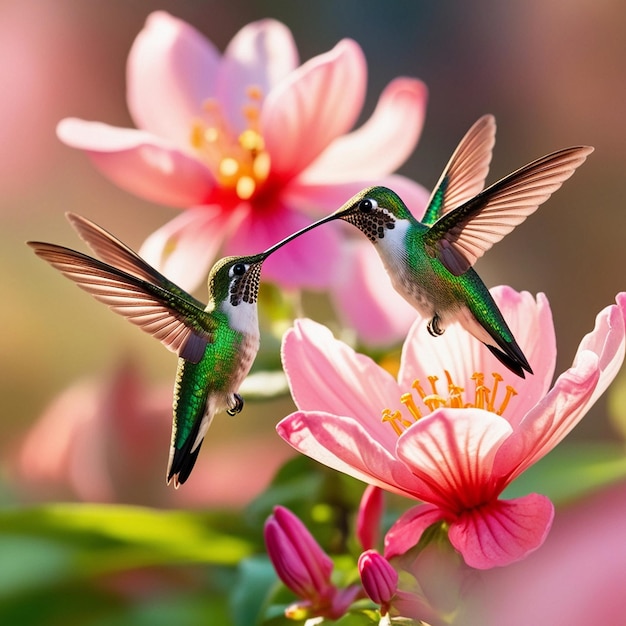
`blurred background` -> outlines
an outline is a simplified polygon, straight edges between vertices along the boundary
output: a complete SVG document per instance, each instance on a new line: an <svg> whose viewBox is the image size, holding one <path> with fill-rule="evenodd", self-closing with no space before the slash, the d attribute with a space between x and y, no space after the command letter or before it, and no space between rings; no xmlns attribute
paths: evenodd
<svg viewBox="0 0 626 626"><path fill-rule="evenodd" d="M98 173L83 153L64 146L55 136L55 125L68 115L123 126L132 126L125 102L125 68L127 53L150 12L161 8L189 22L222 49L245 23L265 17L275 17L292 29L302 61L330 49L343 37L353 37L363 48L369 68L368 97L361 120L370 116L382 88L398 74L421 78L430 89L426 123L416 152L399 172L431 189L460 137L481 114L494 113L499 127L489 183L549 151L576 144L593 145L596 151L570 181L533 216L488 253L476 266L486 285L509 284L519 290L546 293L552 306L558 341L557 373L570 365L581 337L593 327L595 315L625 288L626 164L626 6L617 0L529 0L519 3L478 0L468 3L436 3L419 0L319 0L310 3L281 0L230 1L190 0L0 0L0 241L2 252L1 369L0 478L6 503L64 499L111 500L165 506L241 506L262 490L290 450L274 433L274 424L292 409L288 398L250 404L237 419L217 418L201 454L203 466L178 493L164 487L175 358L154 341L94 301L31 254L24 241L34 239L81 247L63 215L68 210L90 217L137 249L147 235L177 214L175 209L151 204L121 190ZM122 466L118 477L94 488L75 459L70 484L62 486L41 476L40 485L23 486L18 475L25 463L35 466L44 453L40 446L66 418L76 431L55 442L58 466L65 464L69 438L78 436L86 459L92 454L116 456L119 446L154 437L160 456L139 462L146 475L137 480ZM119 407L117 433L140 415L144 428L119 435L123 440L104 452L92 443L112 426L92 426L84 415L96 415L105 401ZM572 435L581 441L616 439L603 398ZM24 447L25 432L46 413L48 420L26 454ZM254 439L254 467L246 465ZM205 289L195 295L205 301ZM272 357L278 362L278 344Z"/></svg>

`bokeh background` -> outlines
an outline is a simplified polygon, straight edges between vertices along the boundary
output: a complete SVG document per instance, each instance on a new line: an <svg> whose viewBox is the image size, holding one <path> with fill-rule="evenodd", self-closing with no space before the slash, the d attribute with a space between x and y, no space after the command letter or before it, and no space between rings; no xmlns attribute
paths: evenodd
<svg viewBox="0 0 626 626"><path fill-rule="evenodd" d="M513 3L485 0L434 3L421 0L214 1L206 0L0 0L0 212L1 358L0 483L6 502L79 498L77 488L25 487L18 477L24 433L56 402L54 410L61 414L78 403L84 408L96 397L114 397L126 411L144 414L143 430L129 434L129 441L162 436L162 456L144 464L151 469L137 486L117 490L117 499L131 503L160 503L165 506L242 505L262 489L289 451L272 428L293 406L287 398L252 404L237 419L217 419L202 452L204 466L180 492L167 491L163 481L169 434L169 402L176 359L155 342L107 310L37 259L23 242L36 239L81 247L63 216L67 210L83 214L106 227L136 249L147 235L175 215L174 209L145 202L115 187L95 170L84 155L61 144L54 132L58 120L70 116L132 126L125 103L125 66L128 50L150 12L161 8L191 23L222 49L244 24L263 17L276 17L292 29L303 61L330 48L343 37L352 37L362 46L369 66L368 100L361 119L368 118L383 87L398 74L418 77L427 83L430 93L425 129L416 151L400 172L431 188L460 137L481 114L494 113L499 127L489 182L543 154L573 144L595 145L595 154L551 200L482 259L476 268L489 286L506 283L519 290L546 293L553 309L559 351L557 372L570 365L580 338L592 328L596 313L625 288L626 176L626 6L617 0L529 0ZM616 439L603 398L571 435L581 440ZM132 388L120 388L120 371L133 371ZM106 485L96 499L108 500ZM127 475L119 478L119 485L134 481ZM57 397L74 393L64 405Z"/></svg>

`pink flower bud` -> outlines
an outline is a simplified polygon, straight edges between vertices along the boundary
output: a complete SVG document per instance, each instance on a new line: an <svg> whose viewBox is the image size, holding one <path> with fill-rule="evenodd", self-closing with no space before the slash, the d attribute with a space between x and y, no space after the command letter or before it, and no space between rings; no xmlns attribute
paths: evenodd
<svg viewBox="0 0 626 626"><path fill-rule="evenodd" d="M381 607L381 614L384 615L388 612L391 601L396 593L398 581L398 574L392 566L384 557L374 550L367 550L360 555L358 563L359 570L363 587L369 598Z"/></svg>
<svg viewBox="0 0 626 626"><path fill-rule="evenodd" d="M278 575L285 585L300 598L310 600L314 605L334 594L334 588L330 580L333 564L330 558L322 549L300 520L289 510L278 505L266 522L264 532L268 554Z"/></svg>

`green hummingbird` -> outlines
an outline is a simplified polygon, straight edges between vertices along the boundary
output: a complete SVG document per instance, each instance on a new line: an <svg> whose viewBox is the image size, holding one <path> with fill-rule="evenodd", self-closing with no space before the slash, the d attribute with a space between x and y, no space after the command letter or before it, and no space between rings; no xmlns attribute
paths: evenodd
<svg viewBox="0 0 626 626"><path fill-rule="evenodd" d="M472 267L482 255L531 214L557 190L585 160L594 148L582 146L566 148L544 156L517 170L484 189L495 138L495 121L492 115L485 115L474 124L463 138L449 161L431 195L422 222L418 221L396 193L384 187L370 187L357 194L331 215L318 221L315 225L338 219L351 223L366 235L375 246L395 289L429 321L427 328L432 336L442 335L447 325L455 321L484 344L511 371L523 378L525 371L532 374L532 369L484 283Z"/></svg>
<svg viewBox="0 0 626 626"><path fill-rule="evenodd" d="M173 480L175 488L185 482L193 469L203 440L215 414L224 409L232 416L243 409L243 400L237 391L250 370L259 348L260 337L258 321L257 300L262 264L268 256L311 226L289 236L262 253L250 256L226 257L216 262L208 276L209 301L206 306L165 277L110 233L84 217L68 212L67 218L80 236L102 261L71 249L50 243L28 242L36 254L76 283L80 287L140 328L158 339L179 357L174 393L172 434L167 474L167 484Z"/></svg>

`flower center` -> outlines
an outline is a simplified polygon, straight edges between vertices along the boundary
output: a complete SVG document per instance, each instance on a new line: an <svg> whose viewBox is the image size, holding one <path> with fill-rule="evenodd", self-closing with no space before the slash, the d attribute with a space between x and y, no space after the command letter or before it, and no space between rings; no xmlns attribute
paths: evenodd
<svg viewBox="0 0 626 626"><path fill-rule="evenodd" d="M455 384L449 372L444 370L447 381L447 394L440 394L437 383L439 379L437 376L428 376L430 393L427 393L417 379L413 381L412 387L419 397L419 406L412 392L405 393L399 398L408 413L408 417L399 410L392 411L388 408L383 409L381 421L389 424L398 436L425 414L442 407L455 408L477 408L487 410L499 415L503 414L513 396L517 395L517 391L510 385L505 386L505 396L498 402L497 397L503 377L497 372L492 373L493 385L491 389L485 386L485 377L483 373L479 372L474 373L471 379L474 383L473 393L464 394L465 389Z"/></svg>
<svg viewBox="0 0 626 626"><path fill-rule="evenodd" d="M263 92L257 87L252 86L247 89L249 103L243 106L243 113L247 123L246 127L237 137L229 126L220 109L219 103L213 99L207 99L203 106L207 119L194 122L191 132L191 144L211 170L221 187L232 189L241 200L248 200L267 178L270 170L270 155L265 149L264 140L259 128L260 106Z"/></svg>

